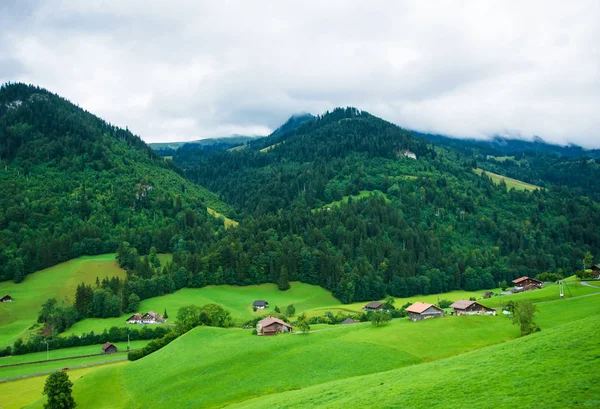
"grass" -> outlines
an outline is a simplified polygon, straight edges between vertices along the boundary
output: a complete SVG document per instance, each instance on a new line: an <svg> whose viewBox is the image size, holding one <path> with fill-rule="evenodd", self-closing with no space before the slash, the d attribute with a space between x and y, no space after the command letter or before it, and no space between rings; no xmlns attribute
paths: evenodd
<svg viewBox="0 0 600 409"><path fill-rule="evenodd" d="M207 208L207 212L217 219L222 219L224 223L225 228L236 227L240 224L236 221L227 217L211 208Z"/></svg>
<svg viewBox="0 0 600 409"><path fill-rule="evenodd" d="M102 344L97 345L92 345L77 347L65 348L54 350L50 349L48 353L48 359L57 359L75 357L85 355L100 354ZM4 357L0 358L0 366L31 362L41 361L46 360L47 355L46 350L42 352L30 353L28 354ZM150 341L146 340L138 340L129 342L131 349L139 349L146 345ZM127 351L127 342L115 342L113 344L117 346L118 351ZM0 378L3 378L2 373L2 368L0 368ZM52 347L52 342L50 342L50 347Z"/></svg>
<svg viewBox="0 0 600 409"><path fill-rule="evenodd" d="M487 306L492 307L499 307L505 304L509 301L530 301L536 303L555 300L559 300L560 298L559 288L557 284L547 284L541 289L514 294L495 297L480 301ZM565 292L565 298L569 298L584 295L600 292L598 289L585 286L576 281L566 281Z"/></svg>
<svg viewBox="0 0 600 409"><path fill-rule="evenodd" d="M506 184L508 189L514 188L517 190L527 190L531 191L535 190L542 189L541 187L524 182L511 178L504 176L478 168L473 171L479 175L480 175L484 172L490 177L495 184L499 184L503 179Z"/></svg>
<svg viewBox="0 0 600 409"><path fill-rule="evenodd" d="M328 305L342 304L327 291L320 287L292 281L290 290L284 291L278 290L276 284L268 284L245 286L209 286L197 289L184 288L171 294L142 301L140 308L141 312L154 311L162 314L166 308L170 316L168 323L174 322L177 310L181 307L192 304L201 305L208 303L217 303L230 311L234 319L240 323L272 311L277 306L284 312L287 305L294 304L297 313ZM117 318L99 319L86 319L77 323L64 334L79 334L92 331L99 332L112 326L124 327L132 325L124 323L126 319L131 313ZM270 308L260 312L252 312L252 302L258 299L263 299L269 302Z"/></svg>
<svg viewBox="0 0 600 409"><path fill-rule="evenodd" d="M442 358L515 338L518 330L504 317L453 317L416 323L404 319L376 328L369 323L326 327L307 335L285 335L273 337L252 336L249 330L208 328L197 328L161 350L118 371L107 371L83 388L75 388L75 399L80 402L80 393L93 394L81 402L86 407L101 407L105 383L118 381L128 393L121 396L122 401L118 407L138 407L163 406L183 408L220 406L241 401L253 397L317 384L343 378L390 370Z"/></svg>
<svg viewBox="0 0 600 409"><path fill-rule="evenodd" d="M598 407L600 403L600 374L597 370L600 357L600 345L597 341L600 331L600 316L594 316L513 341L436 362L388 372L327 383L309 388L263 397L234 406L238 408L268 407L277 408L361 408L365 407L442 408L462 407L511 408L551 408Z"/></svg>
<svg viewBox="0 0 600 409"><path fill-rule="evenodd" d="M265 153L271 150L282 143L283 142L279 142L261 149L260 148L259 152L264 153Z"/></svg>
<svg viewBox="0 0 600 409"><path fill-rule="evenodd" d="M0 383L0 397L2 397L1 407L4 409L18 409L30 404L35 401L42 398L42 393L47 376L38 376L16 381ZM100 367L93 367L76 369L67 371L71 381L77 382L81 381L84 376L88 376L92 373L99 370L100 368L105 369L109 366L113 368L126 365L126 361L122 363L115 363ZM40 402L40 407L43 405ZM84 407L80 405L77 407Z"/></svg>
<svg viewBox="0 0 600 409"><path fill-rule="evenodd" d="M331 202L320 207L324 208L336 206L340 207L341 203L347 203L350 197L356 200L370 196L372 194L376 196L383 196L387 202L390 202L386 194L385 194L379 190L364 190L360 191L358 195L351 195L345 196L340 200Z"/></svg>
<svg viewBox="0 0 600 409"><path fill-rule="evenodd" d="M36 374L42 372L60 370L65 367L74 367L83 365L96 364L117 359L126 359L126 353L119 353L115 354L102 355L82 358L77 358L67 359L59 361L31 364L4 368L0 368L0 380L22 376Z"/></svg>
<svg viewBox="0 0 600 409"><path fill-rule="evenodd" d="M486 157L488 160L493 158L494 159L499 162L501 162L510 161L517 162L514 156L499 156L499 157L491 155L487 155L487 157Z"/></svg>
<svg viewBox="0 0 600 409"><path fill-rule="evenodd" d="M101 368L75 382L74 395L79 405L86 408L105 407L219 407L238 404L242 407L374 407L572 407L585 402L592 408L598 392L594 387L600 380L595 370L600 352L597 339L600 334L599 305L596 296L554 301L539 305L540 312L536 319L543 329L541 333L518 339L518 329L504 316L447 317L415 323L400 319L377 328L368 323L332 326L318 325L308 335L252 336L249 330L199 327L157 352L131 364ZM105 400L106 390L111 390L111 400ZM41 399L30 407L42 407ZM539 406L531 399L541 398ZM542 381L539 374L547 374Z"/></svg>
<svg viewBox="0 0 600 409"><path fill-rule="evenodd" d="M117 276L121 278L125 277L125 271L119 268L114 253L96 256L84 256L28 275L22 283L0 282L0 294L10 294L15 300L10 303L0 303L0 346L11 344L20 337L27 335L28 329L36 322L38 313L44 301L53 297L59 300L67 299L72 303L76 288L82 281L88 284L94 284L97 276L100 280L106 277Z"/></svg>

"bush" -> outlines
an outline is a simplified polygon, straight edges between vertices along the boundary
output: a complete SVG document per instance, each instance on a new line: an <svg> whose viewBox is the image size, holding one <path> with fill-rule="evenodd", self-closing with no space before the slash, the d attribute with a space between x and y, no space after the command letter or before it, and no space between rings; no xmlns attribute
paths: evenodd
<svg viewBox="0 0 600 409"><path fill-rule="evenodd" d="M450 306L453 302L446 299L444 299L439 301L439 308L449 308Z"/></svg>
<svg viewBox="0 0 600 409"><path fill-rule="evenodd" d="M257 329L256 328L252 330L252 335L257 335L258 333Z"/></svg>
<svg viewBox="0 0 600 409"><path fill-rule="evenodd" d="M555 273L545 272L537 275L536 275L535 279L545 282L555 282L560 280L564 278L563 277L562 275Z"/></svg>

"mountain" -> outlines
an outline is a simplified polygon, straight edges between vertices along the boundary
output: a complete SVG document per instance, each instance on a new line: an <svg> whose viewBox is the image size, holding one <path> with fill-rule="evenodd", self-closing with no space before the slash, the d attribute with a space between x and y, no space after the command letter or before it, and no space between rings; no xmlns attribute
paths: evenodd
<svg viewBox="0 0 600 409"><path fill-rule="evenodd" d="M236 146L242 145L248 142L261 138L260 136L231 135L226 137L212 138L203 139L186 142L171 142L151 143L147 144L154 150L158 152L163 156L168 156L161 153L167 151L171 154L178 149L186 145L205 147L210 147L219 146L220 149L227 149Z"/></svg>
<svg viewBox="0 0 600 409"><path fill-rule="evenodd" d="M516 181L508 181L481 171L476 157L451 147L441 147L402 128L355 108L338 108L314 119L279 137L269 137L268 146L252 144L245 150L220 152L207 156L189 154L184 162L175 154L174 162L183 167L190 179L215 191L236 209L243 221L238 228L231 230L205 254L188 254L180 265L202 284L274 282L284 288L290 279L323 286L344 302L363 301L384 298L386 294L403 297L459 289L475 290L494 287L524 275L535 276L543 272L571 275L579 268L585 251L600 256L600 205L573 187L548 184L545 189L519 183L519 173L515 170ZM203 267L197 264L199 257L207 263ZM209 272L222 269L217 276Z"/></svg>
<svg viewBox="0 0 600 409"><path fill-rule="evenodd" d="M451 147L466 154L477 153L484 155L500 156L511 155L528 152L544 153L570 157L580 157L584 156L594 158L600 158L600 150L596 149L590 150L572 144L564 146L549 143L538 137L534 137L533 141L496 136L490 139L481 140L452 138L447 136L414 132L416 136L422 137L434 143L439 146Z"/></svg>
<svg viewBox="0 0 600 409"><path fill-rule="evenodd" d="M58 96L38 87L21 84L5 84L0 89L0 189L3 193L0 197L0 280L13 279L18 282L27 274L78 256L115 252L122 242L128 242L142 254L147 254L152 246L160 252L170 252L175 242L194 232L197 237L211 237L223 224L207 214L207 206L226 215L232 210L213 193L184 179L179 168L155 154L141 139L130 132L111 125Z"/></svg>

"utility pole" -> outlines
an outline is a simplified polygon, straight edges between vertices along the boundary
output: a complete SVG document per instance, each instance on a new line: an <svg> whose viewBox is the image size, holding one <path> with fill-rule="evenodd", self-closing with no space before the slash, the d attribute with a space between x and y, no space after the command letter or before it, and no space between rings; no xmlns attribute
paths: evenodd
<svg viewBox="0 0 600 409"><path fill-rule="evenodd" d="M129 331L128 334L128 342L127 351L131 350L130 349L130 340Z"/></svg>

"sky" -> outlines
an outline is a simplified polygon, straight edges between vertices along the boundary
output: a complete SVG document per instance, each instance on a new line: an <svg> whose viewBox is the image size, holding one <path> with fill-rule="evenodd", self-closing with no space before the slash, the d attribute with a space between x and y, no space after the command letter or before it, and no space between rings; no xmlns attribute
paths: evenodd
<svg viewBox="0 0 600 409"><path fill-rule="evenodd" d="M573 143L590 148L600 148L600 1L587 1L442 1L226 1L168 0L60 1L0 0L0 82L24 82L42 86L114 124L128 128L148 142L183 141L231 135L267 135L293 114L304 112L319 114L339 106L354 106L406 128L464 138L484 138L497 135L529 139L538 136L552 143Z"/></svg>

